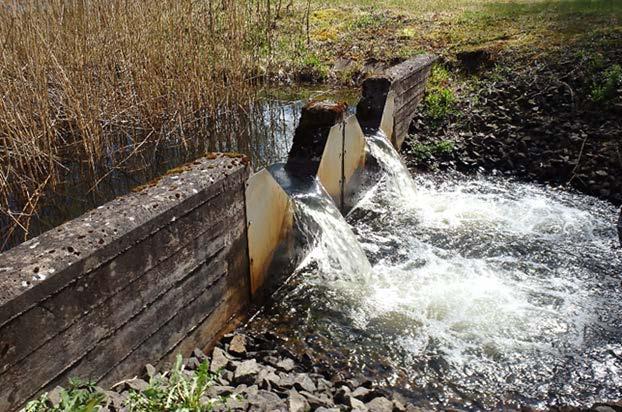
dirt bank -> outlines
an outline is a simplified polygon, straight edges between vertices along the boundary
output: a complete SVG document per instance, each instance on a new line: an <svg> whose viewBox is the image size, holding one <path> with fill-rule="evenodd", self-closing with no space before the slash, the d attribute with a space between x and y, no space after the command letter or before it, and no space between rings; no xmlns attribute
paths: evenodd
<svg viewBox="0 0 622 412"><path fill-rule="evenodd" d="M622 70L619 64L622 60L622 36L618 33L595 41L564 48L532 59L522 58L510 52L495 56L490 54L472 55L450 67L443 85L433 85L411 128L411 137L403 149L410 166L423 170L453 168L464 171L498 171L524 179L570 187L610 201L617 205L622 204ZM444 100L435 97L438 88L449 92ZM476 74L465 74L466 70L476 70Z"/></svg>

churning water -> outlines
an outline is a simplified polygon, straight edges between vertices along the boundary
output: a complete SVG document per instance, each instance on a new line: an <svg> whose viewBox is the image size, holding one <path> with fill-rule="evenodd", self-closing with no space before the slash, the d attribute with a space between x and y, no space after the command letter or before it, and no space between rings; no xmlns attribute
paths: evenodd
<svg viewBox="0 0 622 412"><path fill-rule="evenodd" d="M296 202L301 225L321 227L314 240L316 247L288 285L278 292L271 307L255 322L257 328L269 324L288 336L293 348L311 348L320 360L353 373L359 370L395 387L416 403L487 410L514 403L538 405L551 404L587 404L593 401L622 398L622 309L620 276L622 268L614 225L616 211L610 204L585 196L493 177L442 176L442 181L426 175L413 180L390 144L381 136L370 138L370 151L383 170L378 181L344 220L325 195L318 193Z"/></svg>

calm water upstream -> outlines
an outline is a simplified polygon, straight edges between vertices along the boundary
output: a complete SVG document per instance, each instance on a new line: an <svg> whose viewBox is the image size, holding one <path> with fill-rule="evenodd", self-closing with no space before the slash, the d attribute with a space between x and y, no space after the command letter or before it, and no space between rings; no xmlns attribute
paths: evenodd
<svg viewBox="0 0 622 412"><path fill-rule="evenodd" d="M275 330L289 339L287 344L294 350L312 349L318 361L346 371L360 372L393 386L417 404L452 405L474 410L498 408L505 404L588 404L595 400L622 399L622 313L621 288L622 261L614 225L617 210L609 204L590 197L494 177L466 177L461 175L419 176L413 180L394 150L379 137L371 141L371 152L383 169L381 178L345 219L327 205L320 190L295 200L301 228L321 227L319 234L309 235L316 247L287 285L276 293L272 302L248 327L254 331Z"/></svg>
<svg viewBox="0 0 622 412"><path fill-rule="evenodd" d="M86 176L81 173L85 159L74 153L61 160L68 171L63 183L46 193L29 227L30 238L57 226L158 177L167 171L202 156L209 151L229 152L233 151L248 155L255 169L286 160L302 107L311 99L333 99L354 103L358 97L358 91L349 89L331 90L319 88L280 88L258 92L256 100L235 112L230 112L212 122L205 119L196 119L205 126L199 133L182 137L172 132L153 144L137 147L129 140L127 147L121 148L97 167L96 176ZM13 221L0 212L0 252L6 240L6 249L24 241L24 231L17 229L7 240L6 236ZM8 206L14 211L22 210L23 205L13 202Z"/></svg>

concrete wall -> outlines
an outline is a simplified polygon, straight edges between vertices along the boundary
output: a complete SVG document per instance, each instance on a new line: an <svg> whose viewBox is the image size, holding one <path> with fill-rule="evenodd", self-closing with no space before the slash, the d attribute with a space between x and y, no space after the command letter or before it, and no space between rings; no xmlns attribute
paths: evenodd
<svg viewBox="0 0 622 412"><path fill-rule="evenodd" d="M408 134L408 130L417 106L422 99L426 83L429 77L432 65L436 58L432 55L419 55L385 71L382 75L372 77L365 80L362 87L362 97L357 107L357 116L362 127L367 131L382 128L398 151Z"/></svg>
<svg viewBox="0 0 622 412"><path fill-rule="evenodd" d="M250 170L245 159L213 155L186 166L136 193L122 197L0 255L0 411L14 410L42 390L65 382L68 377L90 378L105 386L138 373L146 363L167 364L177 352L187 353L196 347L204 347L217 338L222 328L249 303L250 293L244 190Z"/></svg>

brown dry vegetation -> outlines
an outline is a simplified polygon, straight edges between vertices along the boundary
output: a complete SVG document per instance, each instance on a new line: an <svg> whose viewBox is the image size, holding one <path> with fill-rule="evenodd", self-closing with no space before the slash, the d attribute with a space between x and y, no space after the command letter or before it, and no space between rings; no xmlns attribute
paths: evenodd
<svg viewBox="0 0 622 412"><path fill-rule="evenodd" d="M270 26L277 6L264 1L211 0L203 1L181 0L18 0L0 2L0 158L0 212L13 223L8 231L20 230L26 236L31 215L37 212L39 198L69 176L91 182L93 186L111 171L139 158L145 152L172 140L181 146L201 143L211 119L221 118L226 108L241 107L252 98L252 84L260 66L259 53L269 46Z"/></svg>

